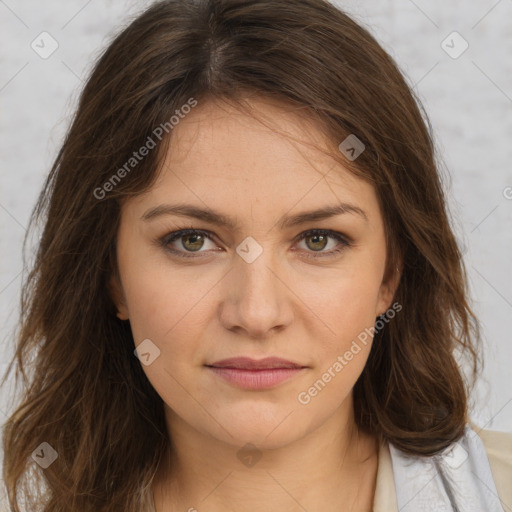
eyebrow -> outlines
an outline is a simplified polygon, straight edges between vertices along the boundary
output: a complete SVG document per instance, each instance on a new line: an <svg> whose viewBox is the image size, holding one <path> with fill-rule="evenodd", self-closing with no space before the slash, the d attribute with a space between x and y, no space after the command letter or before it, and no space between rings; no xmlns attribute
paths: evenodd
<svg viewBox="0 0 512 512"><path fill-rule="evenodd" d="M239 225L235 219L210 209L205 209L186 204L162 204L149 209L141 216L141 220L146 222L164 215L174 215L186 217L190 217L233 230L238 229ZM313 221L317 221L343 214L354 214L359 216L368 222L368 217L364 211L358 206L346 203L340 203L323 208L292 215L284 215L277 223L281 230Z"/></svg>

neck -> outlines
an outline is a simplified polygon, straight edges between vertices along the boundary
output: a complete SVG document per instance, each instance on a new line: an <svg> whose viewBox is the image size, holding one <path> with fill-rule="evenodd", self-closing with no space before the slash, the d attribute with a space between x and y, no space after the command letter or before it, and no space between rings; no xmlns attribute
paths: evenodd
<svg viewBox="0 0 512 512"><path fill-rule="evenodd" d="M306 510L341 511L371 511L375 487L378 458L378 443L376 439L359 431L355 425L353 414L345 415L342 408L318 428L302 438L280 447L249 452L240 452L240 446L234 446L208 437L197 431L167 410L168 425L173 445L173 453L166 454L153 484L156 512L171 511L192 511L227 512L243 510L254 512L267 510L270 502L273 509L288 512L296 512Z"/></svg>

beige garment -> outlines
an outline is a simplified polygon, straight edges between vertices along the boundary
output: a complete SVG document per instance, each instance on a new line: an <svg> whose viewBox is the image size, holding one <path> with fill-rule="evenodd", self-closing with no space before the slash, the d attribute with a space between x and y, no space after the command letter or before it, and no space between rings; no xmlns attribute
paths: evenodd
<svg viewBox="0 0 512 512"><path fill-rule="evenodd" d="M505 512L512 512L512 433L499 432L488 430L482 430L472 424L472 427L482 440L486 450L493 476L503 508ZM399 512L397 504L390 451L387 443L381 443L379 450L379 456L376 485L373 507L373 512ZM147 512L156 512L152 499Z"/></svg>

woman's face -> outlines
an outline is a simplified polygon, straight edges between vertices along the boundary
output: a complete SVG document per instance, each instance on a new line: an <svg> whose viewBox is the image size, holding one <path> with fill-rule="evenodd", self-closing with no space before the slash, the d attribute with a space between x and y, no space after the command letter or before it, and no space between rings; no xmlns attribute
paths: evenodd
<svg viewBox="0 0 512 512"><path fill-rule="evenodd" d="M117 243L120 283L113 281L115 298L120 318L129 320L139 355L144 372L164 402L169 425L184 424L210 437L241 447L249 442L263 448L283 446L314 431L335 414L350 409L352 389L365 364L372 341L367 331L375 325L375 317L389 309L395 287L383 281L386 251L383 221L373 187L345 170L331 158L305 144L323 143L320 129L277 104L252 99L252 104L281 130L305 143L289 140L227 104L201 103L174 127L169 152L156 185L148 192L124 204ZM220 370L222 360L241 357L253 359L280 358L296 364L296 370L278 362L273 369L241 368L233 361ZM188 229L198 230L173 239L169 234ZM310 214L325 209L338 209L335 215Z"/></svg>

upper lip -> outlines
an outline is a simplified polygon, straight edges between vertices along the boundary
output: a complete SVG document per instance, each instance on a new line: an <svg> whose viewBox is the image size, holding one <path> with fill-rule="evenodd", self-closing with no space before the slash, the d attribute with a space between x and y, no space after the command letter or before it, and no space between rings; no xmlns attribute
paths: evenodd
<svg viewBox="0 0 512 512"><path fill-rule="evenodd" d="M283 368L289 369L294 368L304 368L304 366L295 362L276 357L268 357L263 359L257 360L247 357L236 357L234 358L224 359L205 366L224 368L245 369L251 370Z"/></svg>

